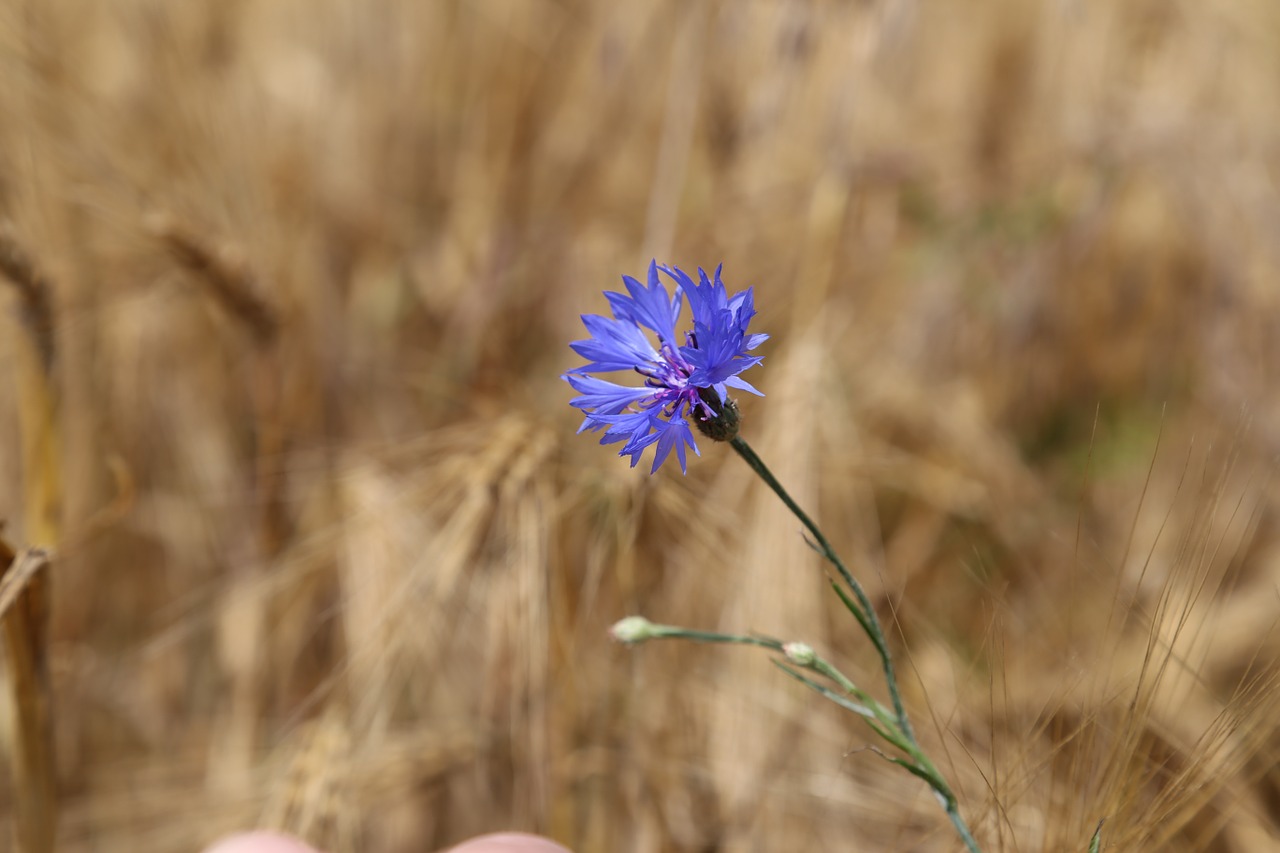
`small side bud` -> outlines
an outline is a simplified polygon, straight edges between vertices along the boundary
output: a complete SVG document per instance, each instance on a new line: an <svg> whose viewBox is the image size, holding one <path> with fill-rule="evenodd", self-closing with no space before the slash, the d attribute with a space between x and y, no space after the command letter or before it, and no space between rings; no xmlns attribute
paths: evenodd
<svg viewBox="0 0 1280 853"><path fill-rule="evenodd" d="M612 640L629 645L633 645L641 643L656 636L653 623L641 616L631 616L623 619L614 624L608 632Z"/></svg>
<svg viewBox="0 0 1280 853"><path fill-rule="evenodd" d="M695 414L693 419L700 433L713 441L726 442L738 436L740 425L740 414L737 404L731 399L726 397L722 402L713 388L699 388L698 393L700 398L714 414L713 418L704 419Z"/></svg>
<svg viewBox="0 0 1280 853"><path fill-rule="evenodd" d="M816 659L816 655L812 647L807 644L800 642L790 642L783 645L783 651L788 660L800 666L805 667L812 666Z"/></svg>

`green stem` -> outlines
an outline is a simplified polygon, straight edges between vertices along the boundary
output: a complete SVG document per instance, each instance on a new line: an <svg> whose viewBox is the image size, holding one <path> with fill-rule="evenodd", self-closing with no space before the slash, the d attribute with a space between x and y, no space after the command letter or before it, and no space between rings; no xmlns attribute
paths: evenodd
<svg viewBox="0 0 1280 853"><path fill-rule="evenodd" d="M908 718L900 693L894 666L885 635L872 604L861 585L845 566L817 525L795 501L745 440L736 436L728 442L749 466L775 493L808 530L822 554L835 568L857 602L857 606L850 608L878 653L893 707L895 719L883 722L893 722L902 739L887 738L911 757L911 762L894 760L925 781L938 794L943 806L957 833L970 853L980 853L980 849L960 813L955 795L920 747ZM822 661L818 671L834 681L847 691L860 693L847 678ZM873 702L869 707L876 708L878 703Z"/></svg>
<svg viewBox="0 0 1280 853"><path fill-rule="evenodd" d="M861 585L844 565L820 529L794 500L750 446L740 437L735 437L729 443L752 469L775 493L801 522L813 537L823 555L836 569L856 598L865 617L864 627L869 638L878 652L899 727L914 741L914 735L900 695L894 666L883 631L873 606Z"/></svg>
<svg viewBox="0 0 1280 853"><path fill-rule="evenodd" d="M945 810L957 833L970 853L982 853L977 843L959 812L957 801L952 797L946 801Z"/></svg>
<svg viewBox="0 0 1280 853"><path fill-rule="evenodd" d="M682 639L705 643L720 644L738 644L759 646L777 652L783 652L783 642L763 636L728 634L690 629L675 626L650 623L648 639Z"/></svg>

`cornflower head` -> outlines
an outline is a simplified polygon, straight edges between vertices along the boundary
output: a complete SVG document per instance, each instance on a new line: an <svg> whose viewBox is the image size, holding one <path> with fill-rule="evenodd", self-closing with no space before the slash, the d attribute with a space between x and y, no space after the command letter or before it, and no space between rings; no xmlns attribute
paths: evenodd
<svg viewBox="0 0 1280 853"><path fill-rule="evenodd" d="M571 348L589 362L562 375L579 394L570 404L586 413L579 430L605 430L600 444L624 443L618 455L630 457L633 468L650 445L656 446L652 473L657 471L674 448L683 473L687 472L686 446L699 453L689 421L712 440L728 441L737 434L738 412L726 389L733 388L764 396L738 375L764 360L748 354L766 340L769 335L746 331L755 312L751 287L728 297L718 266L712 278L699 268L697 281L680 269L654 263L649 264L647 285L629 276L622 276L628 293L604 292L614 316L583 315L582 319L591 337L571 344ZM624 386L589 374L633 372L644 378L643 386ZM679 343L675 327L686 299L691 309L692 327ZM675 282L674 295L669 293L658 272Z"/></svg>

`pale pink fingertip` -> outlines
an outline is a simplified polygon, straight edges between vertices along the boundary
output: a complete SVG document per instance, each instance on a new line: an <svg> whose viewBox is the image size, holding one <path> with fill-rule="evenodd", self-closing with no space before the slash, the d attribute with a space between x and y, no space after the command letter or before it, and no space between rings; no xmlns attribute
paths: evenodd
<svg viewBox="0 0 1280 853"><path fill-rule="evenodd" d="M498 833L471 839L451 849L446 853L571 853L568 849L543 837L522 833Z"/></svg>
<svg viewBox="0 0 1280 853"><path fill-rule="evenodd" d="M316 849L293 837L279 833L264 831L256 831L230 836L219 841L206 849L204 853L320 853Z"/></svg>

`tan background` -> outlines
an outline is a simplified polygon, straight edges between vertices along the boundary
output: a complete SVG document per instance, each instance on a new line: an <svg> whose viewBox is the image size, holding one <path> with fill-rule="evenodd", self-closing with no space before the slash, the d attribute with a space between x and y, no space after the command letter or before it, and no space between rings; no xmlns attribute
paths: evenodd
<svg viewBox="0 0 1280 853"><path fill-rule="evenodd" d="M725 448L704 445L688 476L635 470L581 435L563 381L582 313L604 311L603 291L657 258L689 268L722 262L731 289L754 285L767 362L748 376L768 397L744 401L745 435L815 514L874 596L891 629L920 736L954 784L987 850L1083 850L1101 817L1108 850L1275 850L1280 812L1275 454L1279 449L1280 7L1265 0L990 0L978 3L586 0L240 0L221 2L0 2L0 204L5 244L30 256L52 295L51 322L21 323L31 295L0 286L0 517L17 545L57 537L51 659L64 851L189 851L236 826L282 826L336 852L423 851L485 829L541 830L582 851L953 850L957 842L922 784L873 756L859 722L803 692L750 650L609 646L603 631L622 615L808 640L881 696L874 662L784 509ZM33 333L51 352L57 430L30 417L36 361L21 357ZM15 789L0 780L0 830L8 834Z"/></svg>

